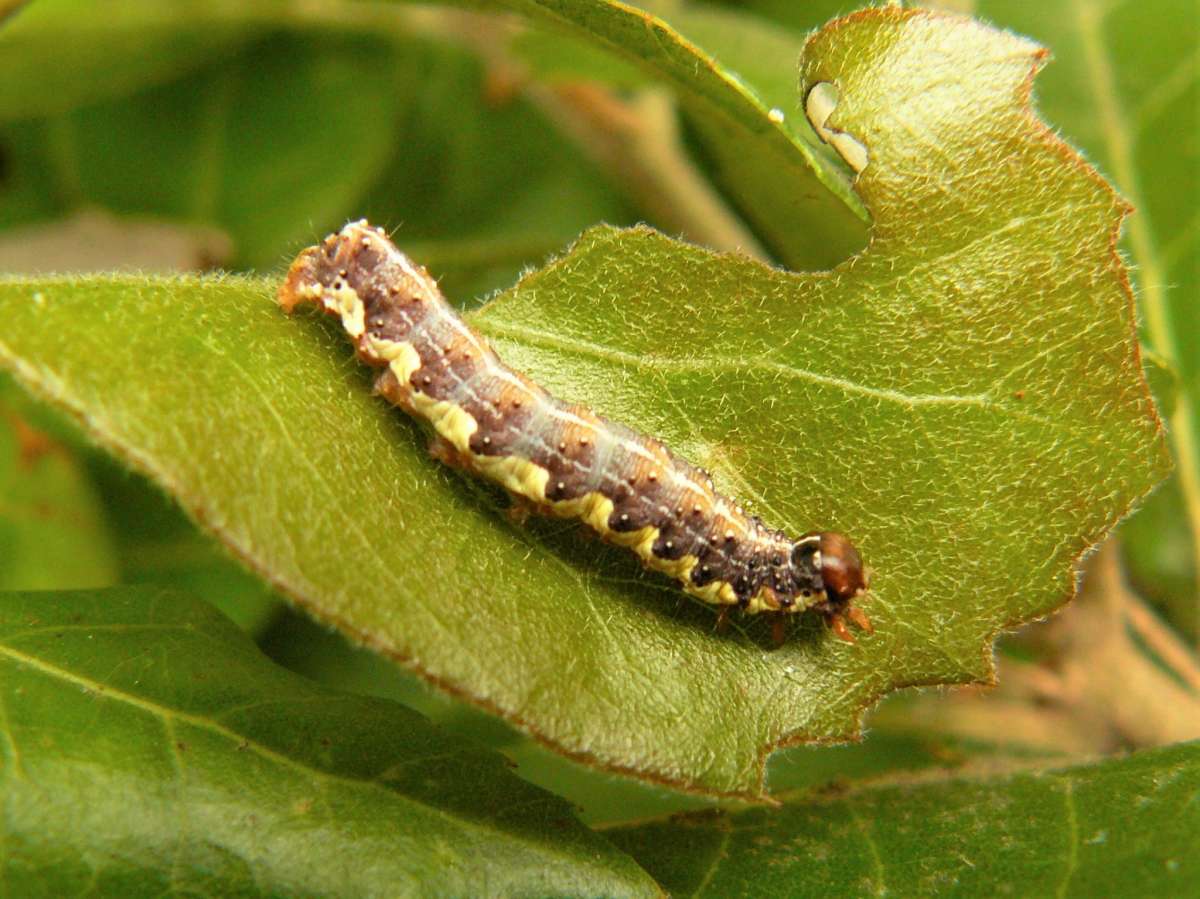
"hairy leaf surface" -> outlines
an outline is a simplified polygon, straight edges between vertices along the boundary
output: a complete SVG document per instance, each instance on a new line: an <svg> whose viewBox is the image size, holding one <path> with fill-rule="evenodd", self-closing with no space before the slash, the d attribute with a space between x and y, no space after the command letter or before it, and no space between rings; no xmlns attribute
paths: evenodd
<svg viewBox="0 0 1200 899"><path fill-rule="evenodd" d="M900 685L989 679L991 639L1000 629L1050 612L1073 592L1075 563L1160 477L1166 466L1160 428L1140 370L1130 296L1113 246L1123 207L1104 182L1030 114L1026 96L1041 50L1019 38L956 18L887 9L856 15L820 33L807 48L803 83L836 82L842 97L829 124L858 137L871 156L857 186L876 219L871 246L829 275L792 274L680 244L647 230L588 232L565 258L536 273L472 318L510 362L568 398L661 437L774 525L796 532L828 527L849 533L875 571L873 594L864 604L877 630L850 647L803 618L784 647L773 650L765 621L744 619L727 633L714 633L712 610L684 603L669 581L640 572L629 554L584 540L570 524L541 521L523 529L507 522L501 496L431 463L412 424L368 395L370 379L327 321L287 321L269 301L273 284L250 280L97 278L0 285L0 354L25 382L78 415L99 438L158 479L251 565L322 618L564 752L602 767L706 793L760 795L765 754L782 743L852 737L865 706Z"/></svg>

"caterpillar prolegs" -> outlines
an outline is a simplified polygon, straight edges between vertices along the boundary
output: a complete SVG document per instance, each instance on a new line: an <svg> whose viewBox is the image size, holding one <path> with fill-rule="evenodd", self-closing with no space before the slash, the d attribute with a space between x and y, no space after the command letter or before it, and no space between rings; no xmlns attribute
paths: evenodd
<svg viewBox="0 0 1200 899"><path fill-rule="evenodd" d="M479 334L472 330L447 303L433 279L395 247L384 231L360 220L298 255L278 293L285 312L309 300L340 318L362 361L381 370L375 389L390 401L433 427L440 450L435 455L489 479L546 514L580 519L610 542L631 548L648 566L676 578L686 592L710 603L751 613L776 613L776 641L781 640L783 616L811 609L821 613L839 636L852 641L845 621L870 630L869 620L854 603L868 588L868 574L853 543L837 532L814 532L792 540L715 491L711 479L652 438L605 419L585 407L561 402L524 376L507 368Z"/></svg>

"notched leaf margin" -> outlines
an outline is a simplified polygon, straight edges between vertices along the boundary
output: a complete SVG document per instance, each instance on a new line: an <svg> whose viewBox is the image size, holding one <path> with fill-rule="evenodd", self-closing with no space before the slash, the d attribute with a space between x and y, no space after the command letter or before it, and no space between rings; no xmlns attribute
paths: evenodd
<svg viewBox="0 0 1200 899"><path fill-rule="evenodd" d="M1136 303L1128 272L1118 246L1126 218L1137 211L1085 158L1038 115L1032 98L1036 77L1051 58L1050 50L1036 45L1029 57L1028 71L1015 97L1031 135L1039 139L1044 150L1056 154L1062 162L1086 176L1111 202L1114 211L1109 236L1109 268L1126 300L1129 343L1132 347L1143 394L1154 420L1155 439L1165 466L1158 481L1133 498L1099 533L1079 537L1080 548L1070 562L1072 583L1070 590L1040 611L1007 620L988 634L980 649L985 673L981 678L965 678L961 681L925 680L896 681L865 699L857 712L854 729L841 737L808 739L794 733L764 747L759 757L759 797L736 794L732 797L778 806L783 802L766 793L766 764L775 751L798 746L827 746L863 742L867 714L884 697L900 690L942 686L997 686L997 676L994 643L1004 633L1060 613L1078 595L1086 561L1125 518L1158 487L1174 465L1166 451L1166 430L1147 383L1136 323ZM804 54L820 34L860 21L874 19L901 21L918 17L950 21L961 27L993 29L971 18L937 10L888 7L862 10L829 22L806 40ZM861 146L869 158L871 149L868 141L850 133L833 130L833 134L845 134ZM872 234L864 248L852 258L869 253L875 241ZM836 106L826 112L822 125L836 115ZM801 85L802 96L819 85Z"/></svg>

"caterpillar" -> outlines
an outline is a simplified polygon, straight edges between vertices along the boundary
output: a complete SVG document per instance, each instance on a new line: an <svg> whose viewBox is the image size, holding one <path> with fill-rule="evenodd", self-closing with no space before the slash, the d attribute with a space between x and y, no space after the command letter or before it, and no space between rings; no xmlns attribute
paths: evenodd
<svg viewBox="0 0 1200 899"><path fill-rule="evenodd" d="M308 301L339 317L361 361L380 370L375 391L410 414L429 423L435 432L433 455L501 485L518 500L545 514L582 520L606 540L632 549L647 566L675 578L687 593L721 607L721 621L730 608L775 615L775 642L782 642L784 616L808 610L819 612L840 637L853 643L846 621L870 632L870 621L854 601L866 592L870 575L850 539L833 531L807 533L793 540L715 491L711 478L652 438L605 419L585 407L563 403L524 376L506 367L487 343L449 305L428 273L396 248L383 229L370 227L363 219L298 254L278 292L278 300L285 313Z"/></svg>

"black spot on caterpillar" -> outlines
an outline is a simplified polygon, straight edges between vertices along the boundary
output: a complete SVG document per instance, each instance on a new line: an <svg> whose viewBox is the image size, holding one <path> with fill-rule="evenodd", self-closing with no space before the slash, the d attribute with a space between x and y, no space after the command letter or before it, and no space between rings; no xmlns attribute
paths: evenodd
<svg viewBox="0 0 1200 899"><path fill-rule="evenodd" d="M783 616L811 609L820 612L842 638L851 640L845 621L870 630L869 620L853 602L868 590L868 574L853 543L837 532L813 532L794 539L743 513L741 506L717 493L706 474L676 456L659 441L603 418L584 407L560 402L524 376L507 368L484 340L449 306L431 277L396 248L384 232L360 220L298 255L278 293L285 312L308 300L340 318L362 361L380 370L376 391L410 414L428 422L436 433L435 456L489 479L546 514L582 520L609 541L632 549L648 566L676 578L686 592L710 603L751 613L775 612L777 640L781 639Z"/></svg>

